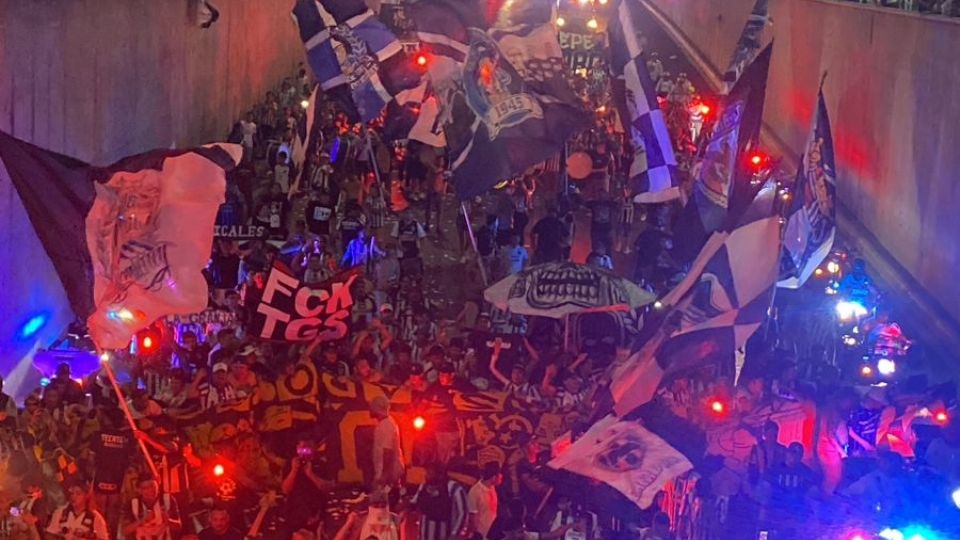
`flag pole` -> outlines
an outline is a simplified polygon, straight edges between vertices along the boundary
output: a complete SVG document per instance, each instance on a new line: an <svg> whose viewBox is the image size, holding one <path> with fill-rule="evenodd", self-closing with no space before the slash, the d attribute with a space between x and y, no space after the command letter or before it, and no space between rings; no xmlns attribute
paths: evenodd
<svg viewBox="0 0 960 540"><path fill-rule="evenodd" d="M379 189L378 190L380 202L383 203L383 207L386 208L386 201L384 195L384 188L375 153L372 146L372 143L369 130L365 135L368 154L370 162L374 172ZM391 186L387 186L387 189L391 189Z"/></svg>
<svg viewBox="0 0 960 540"><path fill-rule="evenodd" d="M107 353L101 351L98 345L97 350L102 366L111 384L118 399L119 404L132 430L135 432L139 431L134 420L122 390L117 380L110 364L110 359ZM150 455L145 443L142 439L137 438L141 451L153 475L158 481L160 480L157 468Z"/></svg>
<svg viewBox="0 0 960 540"><path fill-rule="evenodd" d="M464 201L461 201L461 207L463 214L463 218L465 222L465 226L472 244L474 251L477 256L477 261L480 271L484 287L486 287L488 283L485 266L484 267L482 258L479 253L477 242L472 227L471 220Z"/></svg>

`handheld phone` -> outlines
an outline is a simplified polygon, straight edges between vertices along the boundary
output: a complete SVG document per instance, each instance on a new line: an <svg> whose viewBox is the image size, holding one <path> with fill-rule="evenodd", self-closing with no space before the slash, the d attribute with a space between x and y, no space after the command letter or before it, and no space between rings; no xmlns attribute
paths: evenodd
<svg viewBox="0 0 960 540"><path fill-rule="evenodd" d="M297 449L297 453L298 457L305 458L312 457L313 453L313 449L308 447L301 447Z"/></svg>
<svg viewBox="0 0 960 540"><path fill-rule="evenodd" d="M9 511L11 516L16 517L20 517L21 515L21 510L20 508L16 506L12 506Z"/></svg>
<svg viewBox="0 0 960 540"><path fill-rule="evenodd" d="M768 540L768 531L760 531L758 540Z"/></svg>

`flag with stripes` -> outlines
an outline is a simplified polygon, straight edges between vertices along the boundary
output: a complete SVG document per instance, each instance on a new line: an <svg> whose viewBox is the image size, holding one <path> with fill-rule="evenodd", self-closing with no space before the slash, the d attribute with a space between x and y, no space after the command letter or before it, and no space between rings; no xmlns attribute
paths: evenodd
<svg viewBox="0 0 960 540"><path fill-rule="evenodd" d="M86 321L92 339L103 349L125 348L133 335L160 317L172 314L190 314L205 310L208 300L207 284L202 274L211 253L215 216L225 197L225 176L240 160L242 150L239 145L216 144L185 150L157 150L129 157L106 167L98 167L37 147L0 131L0 181L8 181L14 186L32 225L58 275L75 316Z"/></svg>
<svg viewBox="0 0 960 540"><path fill-rule="evenodd" d="M425 78L417 87L400 92L396 97L387 107L386 118L384 124L384 137L389 140L399 140L408 139L415 140L436 148L442 148L446 146L446 140L439 119L439 106L437 97L429 81Z"/></svg>
<svg viewBox="0 0 960 540"><path fill-rule="evenodd" d="M781 269L781 288L800 288L828 255L832 248L836 232L835 210L836 202L836 173L834 151L829 117L821 87L818 97L818 104L812 130L798 170L796 182L793 189L793 198L784 235L784 246Z"/></svg>
<svg viewBox="0 0 960 540"><path fill-rule="evenodd" d="M295 136L292 144L291 157L296 172L296 176L289 190L288 195L291 199L301 191L301 186L308 183L307 179L312 172L313 163L308 158L317 154L318 150L322 145L322 135L320 129L320 123L315 121L319 111L317 101L319 86L315 86L309 98L308 105L304 115L299 119Z"/></svg>
<svg viewBox="0 0 960 540"><path fill-rule="evenodd" d="M760 191L732 230L717 231L710 237L683 280L661 300L665 314L657 331L641 348L613 368L610 389L616 414L622 416L651 400L658 387L673 378L706 367L712 367L720 374L734 375L734 352L744 345L765 319L772 297L779 271L780 231L779 217L773 212L777 188L773 181L769 181Z"/></svg>
<svg viewBox="0 0 960 540"><path fill-rule="evenodd" d="M297 0L292 13L306 50L308 62L313 70L322 90L339 102L352 120L369 121L378 117L386 105L401 91L417 86L420 82L421 76L405 53L398 39L361 0Z"/></svg>
<svg viewBox="0 0 960 540"><path fill-rule="evenodd" d="M747 67L754 59L762 46L762 37L764 29L770 21L768 6L769 0L757 0L738 41L729 66L722 77L725 92L731 91Z"/></svg>
<svg viewBox="0 0 960 540"><path fill-rule="evenodd" d="M588 116L569 84L555 28L551 23L552 5L548 0L509 1L497 14L496 23L491 27L479 2L459 0L424 0L413 5L414 18L423 49L429 56L428 72L440 105L440 123L446 137L455 187L461 200L482 194L497 184L556 154L571 134L588 126Z"/></svg>
<svg viewBox="0 0 960 540"><path fill-rule="evenodd" d="M654 203L672 200L680 196L676 156L663 114L659 106L655 85L650 75L642 53L639 34L634 23L639 7L636 0L619 0L608 30L610 46L610 67L613 75L612 90L620 111L620 116L625 132L629 133L634 151L634 157L630 170L630 179L637 203Z"/></svg>

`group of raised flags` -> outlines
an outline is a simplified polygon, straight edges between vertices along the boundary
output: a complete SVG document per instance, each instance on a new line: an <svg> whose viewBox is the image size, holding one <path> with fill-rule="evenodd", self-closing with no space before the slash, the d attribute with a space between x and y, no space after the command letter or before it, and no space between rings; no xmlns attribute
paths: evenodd
<svg viewBox="0 0 960 540"><path fill-rule="evenodd" d="M322 89L351 112L354 119L368 122L387 110L387 137L417 140L431 146L447 148L453 183L461 199L481 194L500 182L556 155L572 134L588 126L588 115L569 84L552 17L554 5L548 0L517 0L488 11L490 4L475 0L425 0L411 6L424 60L420 69L403 50L397 38L361 0L298 0L293 11L309 60Z"/></svg>
<svg viewBox="0 0 960 540"><path fill-rule="evenodd" d="M425 54L430 58L428 73L440 106L440 121L445 133L453 183L459 196L467 198L482 194L504 179L509 178L557 154L570 136L588 126L589 117L569 84L555 28L552 23L553 4L547 0L529 0L506 2L495 14L487 14L479 3L448 0L426 0L413 5L413 16Z"/></svg>
<svg viewBox="0 0 960 540"><path fill-rule="evenodd" d="M552 464L609 483L644 508L666 480L691 468L688 460L655 434L624 418L652 400L658 388L673 378L710 366L719 373L735 374L734 354L764 321L776 285L799 287L830 252L835 234L835 164L829 120L821 91L812 130L792 191L784 237L774 203L779 188L771 179L758 182L744 160L758 146L772 47L760 51L761 34L768 20L767 0L758 0L723 81L729 85L716 123L695 173L693 191L685 207L704 237L687 275L662 301L646 344L613 365L604 417ZM411 6L426 65L419 70L396 38L362 0L297 0L293 13L320 91L335 99L354 121L371 121L387 111L398 137L447 148L458 196L472 197L540 162L553 162L569 136L589 126L589 115L568 82L556 32L554 7L550 0L509 0L501 4L476 0L421 0ZM184 150L155 150L100 168L34 146L0 132L0 174L14 185L36 233L52 261L76 315L85 320L96 343L104 349L125 347L133 334L163 315L195 313L207 307L207 286L201 274L211 251L214 218L224 198L226 173L240 161L240 146L219 144ZM677 160L642 52L635 22L642 8L637 0L618 0L609 28L610 68L623 127L638 154L629 176L637 202L663 202L680 197ZM292 159L303 164L315 140L316 89L295 140Z"/></svg>
<svg viewBox="0 0 960 540"><path fill-rule="evenodd" d="M747 160L759 146L767 79L772 55L772 44L761 51L762 31L769 21L767 0L757 0L723 80L724 90L719 115L693 174L693 189L682 216L688 237L696 238L689 272L677 286L660 300L659 308L651 314L646 342L610 366L608 390L598 398L594 426L550 464L609 484L642 508L649 506L651 490L660 489L667 480L690 469L687 459L661 439L678 440L679 419L661 423L649 417L665 414L660 408L650 408L658 390L673 380L705 369L735 380L738 373L737 354L766 319L777 286L800 287L831 250L835 232L835 167L828 115L821 88L812 131L793 186L784 188L768 175L759 175ZM669 138L658 135L664 121L651 90L633 26L635 0L619 0L610 32L611 68L621 83L627 114L620 114L635 146L644 146L647 162L630 173L638 200L668 200L676 185L666 156L673 156ZM782 227L776 203L783 192L794 194L786 212L786 227ZM635 449L661 448L652 458ZM644 417L646 429L630 419Z"/></svg>

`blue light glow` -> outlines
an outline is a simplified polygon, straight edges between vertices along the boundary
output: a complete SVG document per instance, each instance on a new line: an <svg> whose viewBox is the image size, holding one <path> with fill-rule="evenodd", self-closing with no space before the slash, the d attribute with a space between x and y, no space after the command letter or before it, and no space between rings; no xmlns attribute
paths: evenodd
<svg viewBox="0 0 960 540"><path fill-rule="evenodd" d="M24 323L21 327L18 334L21 339L27 339L35 335L46 323L49 317L45 314L40 314L32 316L26 323Z"/></svg>

